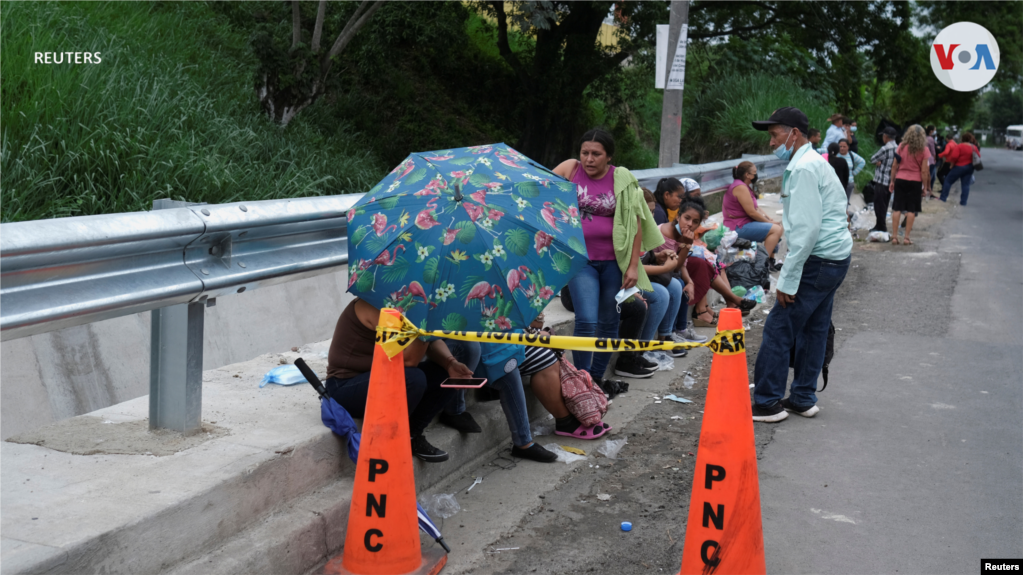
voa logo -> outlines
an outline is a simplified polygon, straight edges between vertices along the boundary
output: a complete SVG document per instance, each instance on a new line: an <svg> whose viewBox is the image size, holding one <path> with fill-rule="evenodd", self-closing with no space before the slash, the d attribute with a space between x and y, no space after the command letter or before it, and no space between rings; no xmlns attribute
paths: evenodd
<svg viewBox="0 0 1023 575"><path fill-rule="evenodd" d="M997 42L991 33L984 27L971 22L958 22L943 29L934 40L930 57L932 69L937 78L946 86L954 90L964 92L977 90L989 83L997 71L1000 55Z"/></svg>

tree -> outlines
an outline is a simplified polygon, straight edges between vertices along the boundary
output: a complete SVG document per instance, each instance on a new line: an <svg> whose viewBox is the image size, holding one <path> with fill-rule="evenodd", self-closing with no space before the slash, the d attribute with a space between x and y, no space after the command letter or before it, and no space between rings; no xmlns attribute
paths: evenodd
<svg viewBox="0 0 1023 575"><path fill-rule="evenodd" d="M278 27L265 27L254 36L252 44L260 63L255 80L255 90L263 110L272 121L284 127L302 110L315 102L326 92L328 75L337 58L358 32L382 5L382 1L363 0L349 18L329 49L324 49L321 42L327 17L326 12L327 0L320 0L311 32L303 27L302 9L304 4L296 0L291 1L291 45L285 49L280 45L274 33ZM305 38L311 34L311 39L307 45Z"/></svg>

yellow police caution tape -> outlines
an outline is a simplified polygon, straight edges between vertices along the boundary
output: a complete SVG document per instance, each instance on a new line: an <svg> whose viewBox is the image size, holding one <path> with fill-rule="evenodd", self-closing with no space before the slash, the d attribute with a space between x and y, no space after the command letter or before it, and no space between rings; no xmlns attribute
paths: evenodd
<svg viewBox="0 0 1023 575"><path fill-rule="evenodd" d="M444 330L422 330L402 315L399 319L389 314L381 314L382 324L377 327L376 343L382 345L388 356L393 358L400 353L417 338L423 336L466 341L535 346L566 350L596 352L669 350L708 347L716 354L729 355L745 353L744 330L727 330L717 332L713 338L704 343L684 343L668 341L650 341L627 339L598 338L524 333L448 331Z"/></svg>

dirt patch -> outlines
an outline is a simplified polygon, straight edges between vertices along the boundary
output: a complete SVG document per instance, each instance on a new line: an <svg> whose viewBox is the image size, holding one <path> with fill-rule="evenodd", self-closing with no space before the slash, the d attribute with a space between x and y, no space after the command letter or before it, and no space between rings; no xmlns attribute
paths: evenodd
<svg viewBox="0 0 1023 575"><path fill-rule="evenodd" d="M525 519L508 537L508 547L518 547L529 552L509 551L491 554L485 573L638 573L677 572L680 565L694 470L712 354L705 354L690 371L698 383L690 390L682 386L683 373L670 385L670 393L693 400L696 404L681 404L670 401L649 404L617 438L628 437L628 442L616 461L598 457L573 471L555 491L547 494L538 513ZM751 328L747 333L747 352L750 379L762 337L763 315L758 308L746 321ZM773 435L774 427L758 423L754 426L758 458ZM634 524L631 533L620 530L623 520Z"/></svg>
<svg viewBox="0 0 1023 575"><path fill-rule="evenodd" d="M209 424L203 424L201 432L187 436L171 430L150 430L148 420L124 422L115 422L95 416L80 416L69 419L7 439L11 443L31 444L76 455L118 454L168 456L194 447L212 439L228 435L228 430Z"/></svg>

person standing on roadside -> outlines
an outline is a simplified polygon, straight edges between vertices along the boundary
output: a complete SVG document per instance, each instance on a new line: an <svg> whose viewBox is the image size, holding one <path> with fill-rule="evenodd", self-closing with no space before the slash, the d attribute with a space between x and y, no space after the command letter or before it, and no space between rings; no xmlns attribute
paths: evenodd
<svg viewBox="0 0 1023 575"><path fill-rule="evenodd" d="M847 163L849 170L849 175L846 187L847 198L851 199L851 195L855 188L855 178L865 166L865 160L854 151L853 152L848 141L844 139L839 141L839 152L838 156Z"/></svg>
<svg viewBox="0 0 1023 575"><path fill-rule="evenodd" d="M897 134L894 128L888 126L882 131L883 146L871 156L870 161L876 166L871 184L874 191L874 207L876 223L872 231L887 232L886 219L888 206L891 195L889 188L892 172L892 166L895 161L897 148L895 140Z"/></svg>
<svg viewBox="0 0 1023 575"><path fill-rule="evenodd" d="M575 308L575 336L617 338L620 318L616 296L619 292L636 287L653 298L653 288L640 261L641 254L662 244L663 240L637 181L630 170L610 164L616 150L613 136L605 130L593 129L584 134L579 144L579 159L568 159L553 169L554 173L576 184L584 238L590 262L571 279L568 286ZM602 387L604 375L611 358L611 352L596 353L575 351L572 355L575 367L589 372L594 382Z"/></svg>
<svg viewBox="0 0 1023 575"><path fill-rule="evenodd" d="M910 236L916 214L922 210L922 196L930 193L929 168L926 160L929 154L926 144L925 132L921 126L916 124L909 127L904 134L902 143L897 150L897 155L892 170L894 176L889 185L889 191L893 193L892 206L892 234L891 243L896 245L900 243L898 233L901 213L906 212L906 225L902 244L913 245Z"/></svg>
<svg viewBox="0 0 1023 575"><path fill-rule="evenodd" d="M844 124L844 117L840 114L835 114L827 120L833 124L827 130L821 146L817 149L819 153L825 152L831 143L837 143L842 139L848 140L850 133Z"/></svg>
<svg viewBox="0 0 1023 575"><path fill-rule="evenodd" d="M935 136L935 128L933 125L929 125L925 128L927 147L931 157L928 160L929 164L930 180L932 187L935 181L937 165L937 154ZM928 197L933 198L938 197L931 193Z"/></svg>
<svg viewBox="0 0 1023 575"><path fill-rule="evenodd" d="M812 144L813 149L817 150L820 148L821 136L820 130L813 128L809 128L808 141Z"/></svg>
<svg viewBox="0 0 1023 575"><path fill-rule="evenodd" d="M961 142L953 147L951 140L946 147L946 160L953 166L944 179L940 198L942 202L946 201L952 185L958 180L961 182L960 206L966 206L968 197L972 183L972 177L975 171L972 158L974 153L980 155L979 147L973 133L965 132L961 137Z"/></svg>
<svg viewBox="0 0 1023 575"><path fill-rule="evenodd" d="M765 323L761 348L757 356L754 370L753 421L776 422L786 419L789 411L812 418L819 412L815 392L824 361L835 293L845 278L851 259L852 239L847 230L845 192L830 166L811 147L805 136L808 129L808 119L798 108L786 107L775 111L768 120L752 122L754 129L768 132L776 157L789 161L782 178L783 227L789 251L777 283L776 302ZM791 351L795 347L795 374L789 397L784 399Z"/></svg>
<svg viewBox="0 0 1023 575"><path fill-rule="evenodd" d="M857 121L846 118L844 123L847 123L849 127L849 148L851 152L858 154L858 140L856 136L857 128Z"/></svg>

